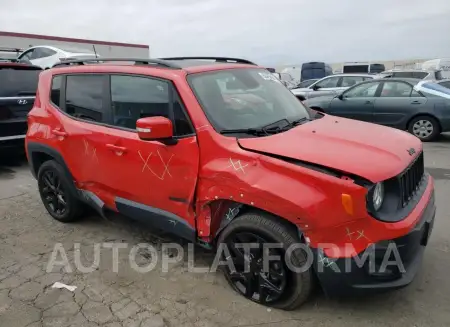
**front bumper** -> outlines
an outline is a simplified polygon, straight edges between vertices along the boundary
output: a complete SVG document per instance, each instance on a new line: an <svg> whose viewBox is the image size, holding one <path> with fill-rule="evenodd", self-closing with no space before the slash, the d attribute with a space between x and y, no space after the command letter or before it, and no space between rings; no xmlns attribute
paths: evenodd
<svg viewBox="0 0 450 327"><path fill-rule="evenodd" d="M313 249L315 261L315 269L320 282L326 294L330 296L347 296L364 295L402 288L411 283L416 275L420 267L424 251L432 231L435 217L436 208L433 192L425 209L419 221L409 233L401 237L387 241L376 243L365 251L354 257L334 259L326 257L323 252L317 249Z"/></svg>

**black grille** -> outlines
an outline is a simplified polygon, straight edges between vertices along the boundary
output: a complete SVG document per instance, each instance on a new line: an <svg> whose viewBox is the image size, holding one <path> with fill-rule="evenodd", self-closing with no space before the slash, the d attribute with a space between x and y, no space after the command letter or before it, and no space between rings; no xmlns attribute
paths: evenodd
<svg viewBox="0 0 450 327"><path fill-rule="evenodd" d="M405 207L409 202L419 187L423 178L424 172L424 156L422 151L414 162L408 167L408 169L399 176L400 192L402 204L402 207Z"/></svg>

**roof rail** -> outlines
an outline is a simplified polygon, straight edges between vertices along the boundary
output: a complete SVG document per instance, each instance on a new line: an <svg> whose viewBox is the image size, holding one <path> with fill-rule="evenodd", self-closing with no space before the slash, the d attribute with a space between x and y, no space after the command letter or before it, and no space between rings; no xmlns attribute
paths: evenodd
<svg viewBox="0 0 450 327"><path fill-rule="evenodd" d="M91 58L71 60L64 61L56 64L51 67L57 67L73 65L82 65L89 64L93 62L101 63L108 62L134 62L134 65L140 65L159 66L169 68L180 69L181 67L172 63L164 61L165 60L155 59L121 58L103 58Z"/></svg>
<svg viewBox="0 0 450 327"><path fill-rule="evenodd" d="M225 62L247 64L254 65L258 65L246 59L235 58L223 57L211 57L205 56L207 57L177 57L159 58L162 60L208 60L212 60L216 62Z"/></svg>

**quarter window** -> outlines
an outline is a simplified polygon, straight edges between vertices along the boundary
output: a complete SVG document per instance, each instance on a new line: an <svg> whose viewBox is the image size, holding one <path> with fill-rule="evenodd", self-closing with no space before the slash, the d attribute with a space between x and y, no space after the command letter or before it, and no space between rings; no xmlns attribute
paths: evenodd
<svg viewBox="0 0 450 327"><path fill-rule="evenodd" d="M103 122L104 117L103 94L104 76L100 75L68 75L66 83L66 98L65 109L68 114L74 117L99 122Z"/></svg>

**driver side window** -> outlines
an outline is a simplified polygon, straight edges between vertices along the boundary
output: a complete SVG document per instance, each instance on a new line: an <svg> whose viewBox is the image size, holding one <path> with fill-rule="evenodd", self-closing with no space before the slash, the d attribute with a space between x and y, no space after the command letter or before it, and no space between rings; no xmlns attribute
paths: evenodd
<svg viewBox="0 0 450 327"><path fill-rule="evenodd" d="M380 83L378 82L374 82L376 83L366 83L356 86L353 88L344 93L344 97L347 98L353 98L370 97L374 97L377 89Z"/></svg>
<svg viewBox="0 0 450 327"><path fill-rule="evenodd" d="M338 82L340 77L330 77L318 82L313 86L320 88L332 88L337 87Z"/></svg>

